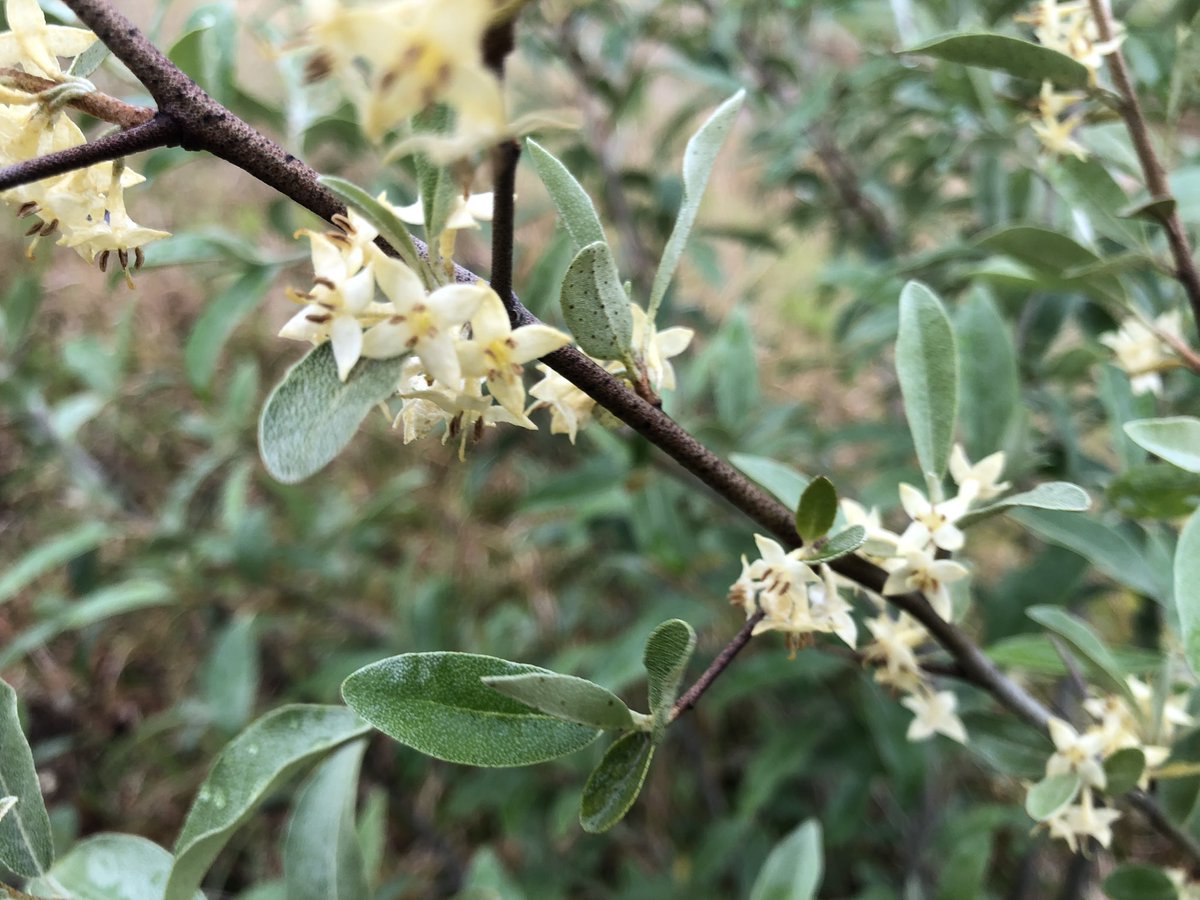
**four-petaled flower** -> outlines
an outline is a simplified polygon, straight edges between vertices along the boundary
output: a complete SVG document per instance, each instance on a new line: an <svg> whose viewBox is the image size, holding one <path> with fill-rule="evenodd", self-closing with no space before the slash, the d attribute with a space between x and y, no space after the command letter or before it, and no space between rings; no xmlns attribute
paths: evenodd
<svg viewBox="0 0 1200 900"><path fill-rule="evenodd" d="M916 715L907 731L907 739L914 742L926 740L936 734L941 734L962 744L966 744L968 739L966 729L957 714L957 696L951 691L933 691L922 688L899 701Z"/></svg>
<svg viewBox="0 0 1200 900"><path fill-rule="evenodd" d="M362 339L362 356L370 358L391 358L411 351L419 357L430 375L445 385L457 386L463 377L456 346L461 329L479 309L491 289L481 284L450 284L428 294L419 276L405 264L389 257L380 257L375 266L375 275L378 285L391 303L391 314L365 333Z"/></svg>

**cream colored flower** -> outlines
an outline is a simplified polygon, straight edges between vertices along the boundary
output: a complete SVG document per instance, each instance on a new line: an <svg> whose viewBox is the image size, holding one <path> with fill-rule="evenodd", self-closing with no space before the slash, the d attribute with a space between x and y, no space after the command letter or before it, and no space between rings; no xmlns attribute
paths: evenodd
<svg viewBox="0 0 1200 900"><path fill-rule="evenodd" d="M428 294L421 280L405 263L381 255L374 265L376 282L392 304L391 315L370 329L363 337L362 355L371 358L391 358L410 351L417 355L430 375L452 389L460 385L463 377L456 346L461 339L461 328L479 309L491 288L478 284L450 284Z"/></svg>
<svg viewBox="0 0 1200 900"><path fill-rule="evenodd" d="M1105 848L1110 846L1112 838L1112 824L1122 815L1117 810L1095 807L1092 791L1085 786L1081 792L1081 803L1069 806L1047 821L1051 836L1065 840L1072 852L1078 852L1081 848L1086 848L1086 839L1094 838Z"/></svg>
<svg viewBox="0 0 1200 900"><path fill-rule="evenodd" d="M902 611L894 618L885 611L880 616L866 620L866 625L874 640L863 648L863 658L868 662L881 665L876 670L875 678L878 682L906 691L915 691L922 681L922 676L914 649L927 641L928 633L920 623Z"/></svg>
<svg viewBox="0 0 1200 900"><path fill-rule="evenodd" d="M630 304L633 320L632 345L640 349L642 362L645 366L650 385L656 393L666 390L673 390L676 386L675 372L670 360L686 351L694 336L694 330L682 327L674 327L659 331L650 323L644 310L636 304Z"/></svg>
<svg viewBox="0 0 1200 900"><path fill-rule="evenodd" d="M866 542L859 551L878 560L886 559L896 555L901 536L882 527L880 514L874 507L869 511L857 501L843 497L839 502L843 514L849 526L862 526L866 532Z"/></svg>
<svg viewBox="0 0 1200 900"><path fill-rule="evenodd" d="M912 711L915 716L907 732L907 740L914 742L926 740L936 734L942 734L949 738L962 744L966 744L968 740L966 729L957 714L957 696L951 691L935 692L923 686L919 690L902 699L901 704Z"/></svg>
<svg viewBox="0 0 1200 900"><path fill-rule="evenodd" d="M1085 161L1089 155L1087 149L1074 138L1075 131L1083 122L1084 112L1082 108L1064 116L1064 110L1083 99L1083 95L1078 93L1057 93L1051 81L1045 80L1041 89L1038 108L1040 119L1033 122L1031 127L1044 148L1052 154L1063 156L1070 155Z"/></svg>
<svg viewBox="0 0 1200 900"><path fill-rule="evenodd" d="M1100 336L1099 340L1115 352L1117 365L1130 376L1132 389L1135 394L1155 393L1161 395L1162 387L1161 372L1176 367L1180 364L1174 350L1137 317L1129 317L1122 322L1117 332L1111 332ZM1180 312L1176 310L1158 316L1153 322L1157 330L1175 336L1182 337L1182 321Z"/></svg>
<svg viewBox="0 0 1200 900"><path fill-rule="evenodd" d="M1085 785L1102 790L1106 787L1106 775L1103 767L1101 755L1105 745L1105 734L1099 729L1089 729L1081 734L1065 721L1052 717L1049 722L1049 732L1057 751L1046 762L1046 777L1073 772L1078 773Z"/></svg>
<svg viewBox="0 0 1200 900"><path fill-rule="evenodd" d="M530 412L547 407L551 412L551 434L568 434L570 442L574 445L578 431L590 422L596 405L593 399L564 377L543 364L538 364L537 369L544 377L530 388L529 394L538 401L531 407Z"/></svg>
<svg viewBox="0 0 1200 900"><path fill-rule="evenodd" d="M930 543L944 550L953 551L960 549L964 543L964 536L954 523L966 513L968 500L960 496L934 505L917 489L910 485L903 483L898 487L902 506L913 521L901 536L897 550L898 554L903 554L916 550L924 550Z"/></svg>
<svg viewBox="0 0 1200 900"><path fill-rule="evenodd" d="M465 196L457 195L445 225L446 230L480 229L480 222L491 222L493 217L494 197L493 191ZM423 225L425 220L423 201L419 198L416 202L408 206L394 208L398 217L407 224Z"/></svg>
<svg viewBox="0 0 1200 900"><path fill-rule="evenodd" d="M571 336L543 324L530 324L512 330L507 311L499 296L489 288L485 288L485 294L471 321L471 338L458 344L458 352L464 374L468 377L474 376L486 378L489 391L501 405L515 416L524 416L525 389L522 377L524 364L545 355L570 343Z"/></svg>
<svg viewBox="0 0 1200 900"><path fill-rule="evenodd" d="M952 605L948 585L967 577L969 573L965 567L953 560L938 560L927 550L910 550L904 553L903 561L895 560L898 564L890 574L881 592L886 596L916 591L923 592L939 616L948 621L952 614Z"/></svg>
<svg viewBox="0 0 1200 900"><path fill-rule="evenodd" d="M56 81L62 80L64 76L57 57L71 58L79 55L97 40L95 34L85 29L47 24L37 0L6 0L5 9L10 31L0 34L0 67L11 67L19 65L26 71Z"/></svg>
<svg viewBox="0 0 1200 900"><path fill-rule="evenodd" d="M955 444L950 457L949 466L951 474L960 491L960 497L964 497L970 502L988 500L1000 495L1010 488L1010 483L998 481L1004 469L1005 455L1002 451L991 454L972 466L960 444Z"/></svg>

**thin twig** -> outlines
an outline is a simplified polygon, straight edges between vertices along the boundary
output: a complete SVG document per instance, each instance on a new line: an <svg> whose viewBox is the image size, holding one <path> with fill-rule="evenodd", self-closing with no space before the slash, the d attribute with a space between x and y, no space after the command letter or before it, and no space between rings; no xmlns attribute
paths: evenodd
<svg viewBox="0 0 1200 900"><path fill-rule="evenodd" d="M1153 146L1150 131L1121 49L1117 46L1107 57L1108 69L1121 100L1119 109L1130 135L1145 177L1147 188L1152 200L1170 199L1172 195L1165 170ZM1173 206L1159 218L1166 231L1168 242L1175 264L1175 277L1183 287L1190 303L1196 328L1200 331L1200 275L1193 257L1193 252L1177 206ZM1100 42L1114 41L1115 29L1111 12L1107 0L1089 0Z"/></svg>
<svg viewBox="0 0 1200 900"><path fill-rule="evenodd" d="M672 709L670 720L673 721L685 712L690 710L750 640L755 626L763 619L765 614L760 610L750 617L736 635L721 651L705 671L687 691L679 697Z"/></svg>
<svg viewBox="0 0 1200 900"><path fill-rule="evenodd" d="M31 183L139 152L178 143L182 134L176 123L167 116L156 116L143 124L81 144L0 169L0 191Z"/></svg>
<svg viewBox="0 0 1200 900"><path fill-rule="evenodd" d="M154 117L155 111L151 108L129 104L103 93L96 91L68 100L67 105L100 120L128 129L146 123ZM0 67L0 77L10 88L34 95L58 87L61 83L10 67Z"/></svg>
<svg viewBox="0 0 1200 900"><path fill-rule="evenodd" d="M513 281L516 175L521 149L520 143L514 140L507 140L492 148L493 188L491 287L508 305L513 294ZM509 18L490 27L484 35L481 49L484 65L500 80L504 79L506 59L515 47L515 18Z"/></svg>

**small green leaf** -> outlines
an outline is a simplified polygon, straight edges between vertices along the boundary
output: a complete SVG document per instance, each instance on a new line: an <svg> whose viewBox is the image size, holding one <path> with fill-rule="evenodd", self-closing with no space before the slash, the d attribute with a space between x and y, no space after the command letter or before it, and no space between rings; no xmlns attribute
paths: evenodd
<svg viewBox="0 0 1200 900"><path fill-rule="evenodd" d="M67 895L82 900L162 900L172 864L172 855L162 847L144 838L130 834L100 833L89 837L74 845L68 853L54 864L45 877L36 879L27 885L26 890L31 895L41 897L60 897L66 891ZM192 894L192 900L205 900L203 893L198 890Z"/></svg>
<svg viewBox="0 0 1200 900"><path fill-rule="evenodd" d="M264 800L293 774L345 743L368 732L369 728L345 707L297 704L281 707L258 719L224 748L199 790L175 845L175 859L163 900L183 900L192 896L219 852Z"/></svg>
<svg viewBox="0 0 1200 900"><path fill-rule="evenodd" d="M1181 532L1175 553L1174 570L1175 602L1180 619L1181 635L1185 652L1193 671L1200 672L1200 511L1196 511L1188 520Z"/></svg>
<svg viewBox="0 0 1200 900"><path fill-rule="evenodd" d="M112 531L104 523L92 522L43 543L7 567L6 571L0 575L0 603L7 601L28 584L48 572L95 548L113 535Z"/></svg>
<svg viewBox="0 0 1200 900"><path fill-rule="evenodd" d="M1155 419L1145 419L1129 422L1124 427L1125 433L1138 445L1178 467L1194 473L1200 473L1200 418L1190 417L1168 417Z"/></svg>
<svg viewBox="0 0 1200 900"><path fill-rule="evenodd" d="M0 864L18 875L29 878L41 875L54 863L54 849L49 818L44 804L30 747L22 731L18 713L16 691L6 682L0 679L0 798L16 797L16 803L0 821Z"/></svg>
<svg viewBox="0 0 1200 900"><path fill-rule="evenodd" d="M622 360L630 352L632 343L632 317L629 298L623 289L612 253L605 243L595 242L582 248L572 262L563 280L561 292L561 304L565 322L583 351L596 358L606 360Z"/></svg>
<svg viewBox="0 0 1200 900"><path fill-rule="evenodd" d="M590 833L601 833L611 828L624 817L635 801L642 787L654 754L655 746L648 735L642 732L632 732L618 738L608 749L601 761L589 776L581 795L580 821L583 828Z"/></svg>
<svg viewBox="0 0 1200 900"><path fill-rule="evenodd" d="M800 825L774 847L768 856L750 892L750 900L810 900L815 897L822 880L824 866L821 827L818 821L810 819Z"/></svg>
<svg viewBox="0 0 1200 900"><path fill-rule="evenodd" d="M1019 406L1019 378L1016 354L1011 329L985 291L976 289L960 308L955 321L962 389L959 402L959 416L962 426L965 447L970 458L978 459L1002 447L1008 427Z"/></svg>
<svg viewBox="0 0 1200 900"><path fill-rule="evenodd" d="M246 725L252 717L260 681L258 647L253 614L239 613L219 632L201 673L202 692L214 725L228 733L235 733Z"/></svg>
<svg viewBox="0 0 1200 900"><path fill-rule="evenodd" d="M367 741L359 740L342 746L318 765L297 796L284 844L283 865L289 900L355 900L369 896L363 853L355 828L355 802L361 763Z"/></svg>
<svg viewBox="0 0 1200 900"><path fill-rule="evenodd" d="M342 685L342 693L347 704L380 731L424 754L455 763L486 767L504 767L529 765L571 754L593 742L601 732L595 728L566 722L504 696L481 682L483 677L528 674L555 674L544 669L492 657L465 653L410 653L375 662L351 674Z"/></svg>
<svg viewBox="0 0 1200 900"><path fill-rule="evenodd" d="M616 695L601 686L581 678L551 672L483 677L483 683L506 696L560 719L607 730L632 730L635 726L631 711Z"/></svg>
<svg viewBox="0 0 1200 900"><path fill-rule="evenodd" d="M348 206L353 208L364 217L397 252L402 260L411 268L419 273L423 270L423 262L415 247L408 227L385 202L372 196L354 183L338 177L324 176L317 180Z"/></svg>
<svg viewBox="0 0 1200 900"><path fill-rule="evenodd" d="M257 305L277 274L274 266L250 267L240 278L210 301L196 321L185 347L185 368L190 383L197 390L207 389L216 370L222 348L238 325Z"/></svg>
<svg viewBox="0 0 1200 900"><path fill-rule="evenodd" d="M1033 508L1076 512L1085 511L1090 508L1091 503L1089 495L1080 487L1068 482L1048 482L1036 486L1029 491L1008 496L992 504L973 510L959 519L956 524L961 528L968 527L993 516L1014 508Z"/></svg>
<svg viewBox="0 0 1200 900"><path fill-rule="evenodd" d="M714 165L716 157L731 129L745 97L745 90L740 90L717 108L690 139L685 150L683 165L683 198L674 226L655 275L648 302L648 319L654 322L657 311L675 272L698 213L701 201Z"/></svg>
<svg viewBox="0 0 1200 900"><path fill-rule="evenodd" d="M1175 211L1178 204L1174 198L1169 196L1149 200L1122 208L1117 214L1120 218L1141 219L1158 224L1164 224Z"/></svg>
<svg viewBox="0 0 1200 900"><path fill-rule="evenodd" d="M992 251L1004 253L1016 260L1035 269L1057 275L1069 268L1091 265L1100 261L1100 256L1060 232L1033 226L1006 226L988 233L976 241L979 246Z"/></svg>
<svg viewBox="0 0 1200 900"><path fill-rule="evenodd" d="M732 453L729 460L745 474L765 488L786 506L790 509L796 509L809 482L807 478L791 466L770 458L742 453Z"/></svg>
<svg viewBox="0 0 1200 900"><path fill-rule="evenodd" d="M653 740L655 744L660 743L665 732L682 677L695 647L696 635L690 624L682 620L673 619L660 624L647 639L643 656L643 663L648 675L648 694L650 710L653 720Z"/></svg>
<svg viewBox="0 0 1200 900"><path fill-rule="evenodd" d="M1145 770L1145 756L1143 751L1136 747L1127 747L1117 751L1103 761L1106 778L1105 793L1112 797L1122 794L1136 788Z"/></svg>
<svg viewBox="0 0 1200 900"><path fill-rule="evenodd" d="M927 55L942 60L971 66L1003 71L1013 76L1038 81L1049 80L1062 87L1082 89L1088 87L1089 77L1087 68L1071 57L1038 44L1004 35L980 32L952 34L938 37L916 46L902 50L901 53Z"/></svg>
<svg viewBox="0 0 1200 900"><path fill-rule="evenodd" d="M1144 463L1131 466L1109 483L1106 493L1110 504L1127 517L1172 520L1186 517L1200 505L1200 474L1160 463Z"/></svg>
<svg viewBox="0 0 1200 900"><path fill-rule="evenodd" d="M80 78L88 78L95 72L108 56L110 51L104 41L96 40L85 50L74 58L68 70L68 74Z"/></svg>
<svg viewBox="0 0 1200 900"><path fill-rule="evenodd" d="M838 510L838 499L836 489L830 480L824 476L819 476L810 483L804 491L797 508L795 519L797 532L806 543L810 543L826 534L834 523Z"/></svg>
<svg viewBox="0 0 1200 900"><path fill-rule="evenodd" d="M1068 806L1078 793L1081 783L1080 776L1076 771L1046 777L1029 789L1025 802L1025 808L1030 817L1039 822L1047 820Z"/></svg>
<svg viewBox="0 0 1200 900"><path fill-rule="evenodd" d="M1179 896L1178 890L1167 874L1159 868L1151 865L1138 863L1128 863L1118 866L1105 880L1103 886L1104 893L1111 900L1178 900Z"/></svg>
<svg viewBox="0 0 1200 900"><path fill-rule="evenodd" d="M1069 646L1083 661L1091 674L1108 691L1134 701L1120 667L1111 651L1088 624L1057 606L1038 605L1030 607L1027 612L1028 617L1053 632Z"/></svg>
<svg viewBox="0 0 1200 900"><path fill-rule="evenodd" d="M605 235L591 199L583 188L562 163L535 141L527 138L526 145L538 176L546 187L557 210L560 220L572 239L576 250L598 243L606 243Z"/></svg>
<svg viewBox="0 0 1200 900"><path fill-rule="evenodd" d="M957 350L950 320L939 298L925 285L915 281L907 283L901 294L899 330L896 345L896 367L910 429L920 465L927 478L940 480L945 474L954 437L958 390Z"/></svg>
<svg viewBox="0 0 1200 900"><path fill-rule="evenodd" d="M327 342L315 348L289 371L268 399L259 421L259 448L265 467L272 476L283 483L297 483L320 471L346 447L369 412L395 392L406 360L404 356L383 360L361 359L344 383L339 380L331 345Z"/></svg>
<svg viewBox="0 0 1200 900"><path fill-rule="evenodd" d="M177 596L163 583L154 581L133 580L97 590L80 599L68 602L49 616L39 621L0 647L0 669L7 667L27 653L45 644L57 635L82 628L122 614L173 602Z"/></svg>
<svg viewBox="0 0 1200 900"><path fill-rule="evenodd" d="M1143 594L1163 600L1168 589L1163 578L1150 567L1144 555L1120 532L1095 519L1060 510L1024 508L1011 511L1010 516L1048 541L1071 550L1089 560L1096 568L1115 580Z"/></svg>
<svg viewBox="0 0 1200 900"><path fill-rule="evenodd" d="M856 525L815 544L804 556L805 562L811 565L828 562L854 552L866 543L868 536L865 527Z"/></svg>

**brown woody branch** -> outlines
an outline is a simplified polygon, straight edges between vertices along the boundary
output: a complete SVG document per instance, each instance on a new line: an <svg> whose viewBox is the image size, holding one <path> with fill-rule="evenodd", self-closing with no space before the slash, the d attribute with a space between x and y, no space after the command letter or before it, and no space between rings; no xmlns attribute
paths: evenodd
<svg viewBox="0 0 1200 900"><path fill-rule="evenodd" d="M108 95L98 92L92 92L70 100L65 104L98 119L128 129L146 123L154 117L154 109L126 103ZM14 89L33 95L58 87L61 83L13 68L0 67L0 79Z"/></svg>
<svg viewBox="0 0 1200 900"><path fill-rule="evenodd" d="M1165 170L1153 146L1150 130L1121 49L1117 47L1107 57L1107 66L1120 99L1119 111L1125 122L1143 171L1147 188L1152 200L1171 199L1172 195ZM1160 220L1165 230L1175 266L1174 276L1182 286L1190 304L1196 328L1200 331L1200 272L1197 268L1190 242L1176 205L1172 204L1169 210L1161 215ZM1114 39L1115 29L1111 12L1107 0L1089 0L1100 41L1107 42Z"/></svg>

